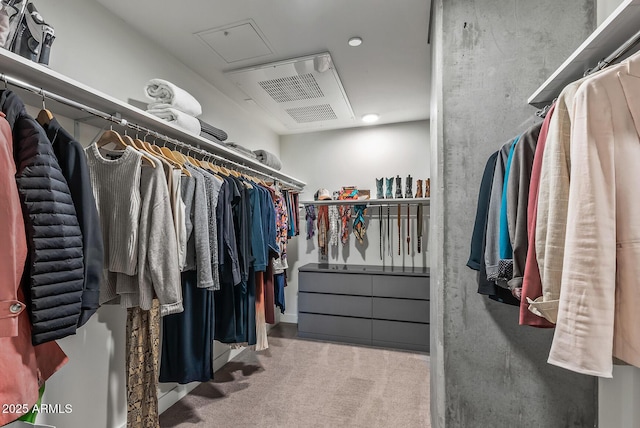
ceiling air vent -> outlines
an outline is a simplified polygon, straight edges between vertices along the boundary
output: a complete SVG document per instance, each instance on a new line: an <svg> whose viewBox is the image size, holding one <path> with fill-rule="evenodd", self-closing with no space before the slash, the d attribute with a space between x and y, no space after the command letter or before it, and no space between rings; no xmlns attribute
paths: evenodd
<svg viewBox="0 0 640 428"><path fill-rule="evenodd" d="M276 102L280 103L324 97L324 95L312 74L305 74L300 76L293 76L282 78L257 82Z"/></svg>
<svg viewBox="0 0 640 428"><path fill-rule="evenodd" d="M287 113L298 123L306 123L322 121L336 120L337 116L329 104L328 104L287 109Z"/></svg>
<svg viewBox="0 0 640 428"><path fill-rule="evenodd" d="M343 87L329 53L313 55L231 71L225 74L251 99L291 130L308 130L347 125L353 125L354 115Z"/></svg>

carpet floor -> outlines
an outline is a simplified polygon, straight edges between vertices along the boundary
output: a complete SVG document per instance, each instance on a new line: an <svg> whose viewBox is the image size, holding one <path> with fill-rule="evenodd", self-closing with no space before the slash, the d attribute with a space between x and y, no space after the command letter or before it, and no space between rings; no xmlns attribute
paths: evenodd
<svg viewBox="0 0 640 428"><path fill-rule="evenodd" d="M280 323L269 332L269 349L261 352L245 351L217 372L213 381L202 384L160 416L160 427L165 428L210 427L220 428L261 427L305 428L309 427L430 428L429 395L429 356L424 354L299 339L296 335L296 325Z"/></svg>

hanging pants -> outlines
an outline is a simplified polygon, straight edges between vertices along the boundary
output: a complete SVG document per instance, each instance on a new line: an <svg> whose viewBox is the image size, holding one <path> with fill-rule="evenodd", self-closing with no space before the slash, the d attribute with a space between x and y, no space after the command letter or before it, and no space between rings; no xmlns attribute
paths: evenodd
<svg viewBox="0 0 640 428"><path fill-rule="evenodd" d="M154 298L152 307L148 312L137 307L127 310L126 362L127 376L127 428L159 428L158 397L157 393L158 383L160 327L160 313L158 300Z"/></svg>

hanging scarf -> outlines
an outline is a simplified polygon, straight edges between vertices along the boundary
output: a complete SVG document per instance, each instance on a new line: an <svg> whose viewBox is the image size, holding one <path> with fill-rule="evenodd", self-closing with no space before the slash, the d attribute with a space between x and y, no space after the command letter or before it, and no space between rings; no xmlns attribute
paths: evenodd
<svg viewBox="0 0 640 428"><path fill-rule="evenodd" d="M360 244L363 244L363 242L366 231L365 217L367 205L355 205L354 207L355 217L353 225L353 229L354 233Z"/></svg>
<svg viewBox="0 0 640 428"><path fill-rule="evenodd" d="M328 244L329 216L328 211L328 206L324 205L318 207L318 244L321 256L326 256L327 252Z"/></svg>
<svg viewBox="0 0 640 428"><path fill-rule="evenodd" d="M330 235L329 240L329 244L334 247L338 245L339 237L338 239L340 227L340 215L337 206L331 205L328 209Z"/></svg>
<svg viewBox="0 0 640 428"><path fill-rule="evenodd" d="M340 205L339 210L341 221L341 241L344 246L348 243L349 233L349 222L351 215L351 207L347 205Z"/></svg>
<svg viewBox="0 0 640 428"><path fill-rule="evenodd" d="M349 221L351 217L352 211L351 206L347 205L340 205L339 210L341 221L341 241L344 246L348 243L349 235ZM340 189L340 194L338 199L342 200L349 199L356 199L358 194L357 188L353 187L344 187Z"/></svg>
<svg viewBox="0 0 640 428"><path fill-rule="evenodd" d="M307 222L307 240L311 239L315 233L315 227L316 213L314 205L306 205L305 208L306 212L306 216L305 218Z"/></svg>

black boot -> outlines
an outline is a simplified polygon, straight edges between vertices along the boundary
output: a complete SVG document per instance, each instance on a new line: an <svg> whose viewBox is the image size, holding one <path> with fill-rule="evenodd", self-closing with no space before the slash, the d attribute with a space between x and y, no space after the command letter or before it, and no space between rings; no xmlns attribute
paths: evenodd
<svg viewBox="0 0 640 428"><path fill-rule="evenodd" d="M405 198L413 198L412 184L413 184L412 178L411 175L408 175L405 181Z"/></svg>
<svg viewBox="0 0 640 428"><path fill-rule="evenodd" d="M401 177L398 175L396 178L396 188L395 197L396 199L400 199L403 198L402 193L402 184Z"/></svg>

